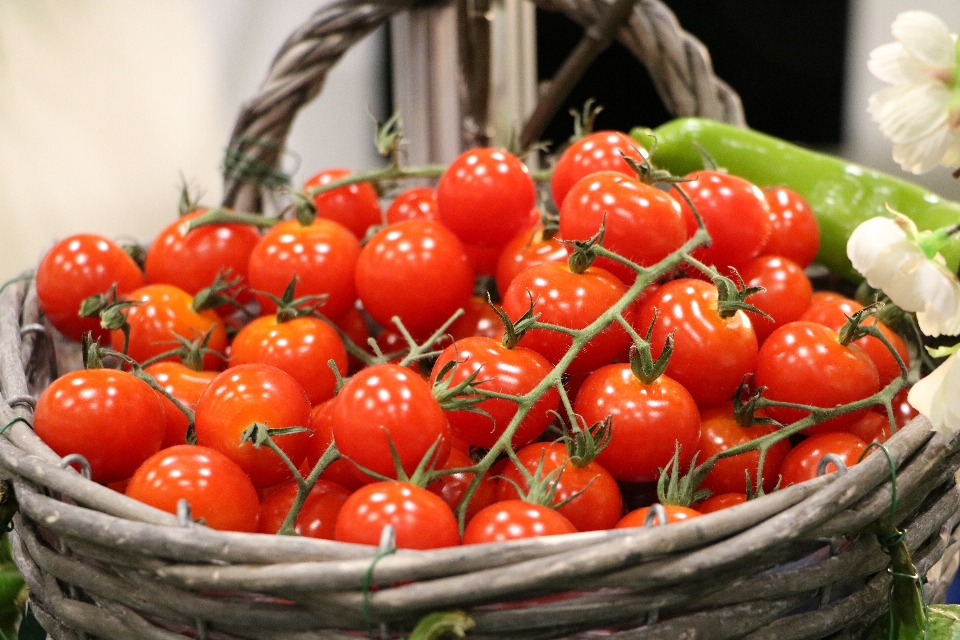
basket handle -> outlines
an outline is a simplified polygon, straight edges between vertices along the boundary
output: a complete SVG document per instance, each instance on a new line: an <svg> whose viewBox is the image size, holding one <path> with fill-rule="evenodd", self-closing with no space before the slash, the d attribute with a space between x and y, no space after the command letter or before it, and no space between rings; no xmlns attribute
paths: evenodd
<svg viewBox="0 0 960 640"><path fill-rule="evenodd" d="M395 14L416 5L418 0L343 0L321 8L283 44L257 94L243 105L226 151L232 166L275 170L279 163L284 143L296 113L319 93L330 69L350 47ZM743 126L744 118L739 96L725 83L714 75L709 53L701 42L681 28L674 15L660 0L637 0L628 23L618 32L618 40L645 65L668 112L674 116L695 115L712 118ZM242 211L259 211L261 185L244 179L244 171L227 170L222 205ZM531 0L540 8L562 13L586 28L601 20L610 0Z"/></svg>

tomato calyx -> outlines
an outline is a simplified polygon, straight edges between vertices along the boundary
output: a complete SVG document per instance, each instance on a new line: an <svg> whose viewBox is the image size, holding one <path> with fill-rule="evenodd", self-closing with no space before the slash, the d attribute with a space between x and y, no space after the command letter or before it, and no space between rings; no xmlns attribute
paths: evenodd
<svg viewBox="0 0 960 640"><path fill-rule="evenodd" d="M278 297L264 291L257 291L256 293L263 295L273 301L277 307L275 315L278 323L282 323L302 317L311 316L322 317L320 309L328 299L328 294L309 295L296 298L295 292L299 279L295 273L282 295Z"/></svg>
<svg viewBox="0 0 960 640"><path fill-rule="evenodd" d="M204 359L206 355L213 354L226 362L226 355L208 347L214 332L214 328L210 328L200 336L194 340L178 335L174 336L181 346L156 355L137 365L143 368L167 358L176 357L186 366L195 371L202 371L204 367Z"/></svg>
<svg viewBox="0 0 960 640"><path fill-rule="evenodd" d="M462 360L454 359L444 364L437 375L436 382L433 387L433 394L443 411L448 412L463 410L479 414L493 421L493 417L487 412L477 407L478 404L492 397L503 397L514 400L513 396L507 396L479 388L475 385L486 380L478 380L481 369L474 370L464 379L452 385L456 368L462 364Z"/></svg>
<svg viewBox="0 0 960 640"><path fill-rule="evenodd" d="M597 232L592 236L586 240L565 241L564 243L572 249L571 253L568 259L568 266L571 272L577 274L582 274L590 267L598 256L594 248L602 246L603 241L606 229L605 224L606 215L605 213L603 219Z"/></svg>
<svg viewBox="0 0 960 640"><path fill-rule="evenodd" d="M761 386L755 390L744 400L744 396L749 390L749 381L753 374L747 374L743 379L733 398L733 412L736 422L740 425L746 427L757 425L774 425L782 428L784 426L775 419L757 414L758 410L762 407L765 400L762 395L766 388Z"/></svg>
<svg viewBox="0 0 960 640"><path fill-rule="evenodd" d="M675 332L671 332L666 338L664 345L659 356L654 360L652 356L651 342L653 335L653 329L657 319L658 311L654 310L653 318L647 331L645 339L634 341L630 348L629 361L633 375L645 384L650 384L661 376L665 371L675 347Z"/></svg>
<svg viewBox="0 0 960 640"><path fill-rule="evenodd" d="M772 322L773 318L755 306L746 301L750 295L766 290L760 286L747 287L737 271L731 267L737 282L730 278L716 272L712 275L713 281L718 291L718 298L717 311L721 318L730 318L741 310L754 313Z"/></svg>
<svg viewBox="0 0 960 640"><path fill-rule="evenodd" d="M703 500L711 496L712 492L707 489L697 489L705 476L697 473L696 461L698 454L695 453L690 463L687 473L683 474L680 468L680 447L677 445L673 458L660 471L657 483L657 494L660 504L665 505L688 507L692 504Z"/></svg>
<svg viewBox="0 0 960 640"><path fill-rule="evenodd" d="M574 416L575 420L568 428L564 428L564 434L562 439L566 447L568 457L572 465L577 468L585 467L595 460L597 456L609 443L612 437L612 416L608 416L602 421L584 428L579 427L579 416Z"/></svg>
<svg viewBox="0 0 960 640"><path fill-rule="evenodd" d="M560 477L566 467L566 462L545 473L545 461L546 449L541 454L536 468L531 472L520 462L514 458L514 463L517 469L523 477L527 487L526 491L516 482L510 478L502 477L503 481L508 482L516 491L521 501L549 508L556 510L569 503L585 491L586 487L575 493L558 503L554 504L555 497L559 486Z"/></svg>
<svg viewBox="0 0 960 640"><path fill-rule="evenodd" d="M244 309L243 305L238 302L236 298L238 287L244 280L240 277L231 278L232 273L230 269L219 272L211 285L199 291L194 295L190 306L193 311L199 313L203 311L216 308L224 304L228 304L238 309ZM228 290L232 293L227 295Z"/></svg>
<svg viewBox="0 0 960 640"><path fill-rule="evenodd" d="M535 312L536 302L528 289L529 308L515 321L511 320L502 307L494 305L494 310L503 323L505 330L501 342L502 346L507 349L514 349L523 337L525 333L536 326L540 314Z"/></svg>

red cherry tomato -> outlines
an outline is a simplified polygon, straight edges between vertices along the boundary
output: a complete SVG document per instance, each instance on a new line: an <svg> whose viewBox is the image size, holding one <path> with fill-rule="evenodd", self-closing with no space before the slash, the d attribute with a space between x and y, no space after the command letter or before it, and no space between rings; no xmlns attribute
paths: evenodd
<svg viewBox="0 0 960 640"><path fill-rule="evenodd" d="M542 225L538 225L532 231L528 230L517 235L504 246L497 263L496 276L498 290L503 294L508 288L514 277L531 266L545 262L567 263L571 249L557 238L544 239L544 230Z"/></svg>
<svg viewBox="0 0 960 640"><path fill-rule="evenodd" d="M348 380L338 395L333 410L333 435L341 454L361 466L387 477L396 477L396 469L391 451L391 442L405 472L411 475L432 446L436 465L442 465L448 456L450 447L450 434L446 417L425 381L405 367L393 364L382 364L363 369Z"/></svg>
<svg viewBox="0 0 960 640"><path fill-rule="evenodd" d="M241 224L226 224L206 225L184 232L184 226L192 220L206 213L206 208L195 210L181 217L161 231L150 245L146 253L145 270L148 280L152 283L172 284L193 295L213 284L217 276L228 270L230 279L239 279L238 285L229 292L237 296L239 303L246 303L252 299L252 295L246 291L249 257L260 238L260 233L255 227ZM224 304L223 311L226 316L233 312L234 306Z"/></svg>
<svg viewBox="0 0 960 640"><path fill-rule="evenodd" d="M467 244L463 244L463 247L475 276L492 276L496 273L496 269L500 255L503 249L502 245L490 246L482 246Z"/></svg>
<svg viewBox="0 0 960 640"><path fill-rule="evenodd" d="M729 266L740 268L748 261L758 255L770 234L770 210L763 193L757 186L739 177L716 171L699 171L684 176L689 180L676 185L690 198L700 215L711 238L711 246L698 248L693 255L704 263L721 268ZM697 228L696 219L685 198L678 196L686 223L687 237L692 237Z"/></svg>
<svg viewBox="0 0 960 640"><path fill-rule="evenodd" d="M847 467L856 464L866 448L867 443L851 433L836 432L838 433L822 433L811 436L793 448L784 460L781 470L783 485L787 486L808 480L817 476L818 467L823 456L829 453L837 455ZM832 462L826 465L826 473L831 473L837 471L836 467Z"/></svg>
<svg viewBox="0 0 960 640"><path fill-rule="evenodd" d="M519 500L509 500L495 503L478 512L466 527L463 538L463 544L475 544L572 533L578 531L569 520L552 508Z"/></svg>
<svg viewBox="0 0 960 640"><path fill-rule="evenodd" d="M746 301L771 317L772 321L759 314L748 312L760 345L772 331L788 322L799 319L809 306L812 294L812 284L801 267L797 263L779 256L767 255L751 259L739 272L747 287L762 287L764 290L749 296Z"/></svg>
<svg viewBox="0 0 960 640"><path fill-rule="evenodd" d="M467 472L445 475L428 485L427 489L442 498L454 511L458 508L476 474ZM488 471L483 478L471 498L464 517L468 523L477 512L496 501L496 482ZM449 469L466 468L474 465L473 460L465 453L457 449L452 448L446 462L440 468Z"/></svg>
<svg viewBox="0 0 960 640"><path fill-rule="evenodd" d="M694 509L675 505L663 505L666 513L667 523L661 523L655 519L653 524L657 526L679 522L700 516L702 513ZM619 529L641 527L645 526L646 521L650 507L643 507L632 511L627 514L616 524L614 528Z"/></svg>
<svg viewBox="0 0 960 640"><path fill-rule="evenodd" d="M761 254L779 255L792 260L804 268L813 262L819 250L820 232L817 220L808 203L797 192L785 187L773 187L765 192L765 197L770 209L770 235L761 250Z"/></svg>
<svg viewBox="0 0 960 640"><path fill-rule="evenodd" d="M718 314L718 291L713 284L694 279L678 279L663 284L644 300L634 325L644 336L656 315L651 341L652 352L656 358L660 355L668 335L674 334L675 347L666 370L667 375L685 387L701 408L730 399L746 374L752 373L756 364L758 350L757 339L750 320L742 310L724 319Z"/></svg>
<svg viewBox="0 0 960 640"><path fill-rule="evenodd" d="M489 148L475 148L464 152L450 164L440 179L437 188L437 202L440 221L466 244L481 246L501 246L526 227L535 204L535 187L527 168L518 158L506 152Z"/></svg>
<svg viewBox="0 0 960 640"><path fill-rule="evenodd" d="M95 339L105 339L109 334L101 325L98 317L83 318L78 315L82 301L91 296L107 292L115 284L117 293L121 297L143 286L146 282L143 273L134 261L120 246L106 238L90 234L80 234L61 240L44 255L37 269L36 284L38 300L42 310L57 330L71 340L78 341L88 332L92 332Z"/></svg>
<svg viewBox="0 0 960 640"><path fill-rule="evenodd" d="M393 328L392 316L398 316L410 333L417 338L427 337L467 303L473 292L474 275L462 245L456 237L439 223L427 220L409 220L385 227L376 233L363 248L356 265L356 287L365 310L383 327Z"/></svg>
<svg viewBox="0 0 960 640"><path fill-rule="evenodd" d="M886 415L885 411L882 413L875 409L868 412L858 421L849 427L847 432L856 436L867 443L874 442L883 443L891 437L892 433L889 420Z"/></svg>
<svg viewBox="0 0 960 640"><path fill-rule="evenodd" d="M349 497L341 509L336 523L335 539L342 542L372 545L378 545L383 527L389 524L393 526L396 537L396 547L404 549L430 549L460 545L460 538L457 520L451 509L443 499L425 489L406 483L391 481L373 483L360 488Z"/></svg>
<svg viewBox="0 0 960 640"><path fill-rule="evenodd" d="M559 237L565 240L586 240L595 235L603 223L605 230L603 242L604 247L642 266L653 265L681 246L687 237L680 206L674 198L657 188L615 171L602 171L585 177L571 188L560 210ZM637 276L632 269L609 258L601 257L594 264L611 272L627 284L632 284Z"/></svg>
<svg viewBox="0 0 960 640"><path fill-rule="evenodd" d="M612 364L601 368L589 375L580 388L573 408L590 426L612 417L612 435L608 444L595 459L619 480L630 482L653 482L673 457L676 447L680 446L680 468L686 469L699 444L700 434L700 415L693 397L678 383L664 374L650 383L644 383L633 374L629 364Z"/></svg>
<svg viewBox="0 0 960 640"><path fill-rule="evenodd" d="M564 442L549 443L534 443L517 452L517 457L527 472L534 474L542 461L542 473L544 477L558 469L563 468L552 481L555 487L554 506L572 497L569 502L557 508L558 512L569 520L579 532L612 528L623 514L623 499L614 477L595 460L578 467L571 461ZM498 500L502 502L519 497L513 482L525 492L529 487L523 475L515 465L509 463L502 472L502 478L498 484Z"/></svg>
<svg viewBox="0 0 960 640"><path fill-rule="evenodd" d="M155 363L146 368L145 372L153 376L157 383L189 409L193 410L201 394L218 373L211 371L195 371L181 363L168 361ZM166 448L176 445L185 444L189 421L188 417L169 399L161 395L166 424L166 429L161 448Z"/></svg>
<svg viewBox="0 0 960 640"><path fill-rule="evenodd" d="M192 306L194 299L192 295L173 285L151 284L140 288L131 293L127 298L135 304L126 310L126 321L130 325L127 354L136 361L141 363L182 346L177 337L196 340L211 331L207 348L211 350L203 356L203 369L218 370L224 367L228 341L223 321L214 310L195 311ZM123 332L118 329L111 332L112 347L118 351L122 351L126 339ZM170 355L163 360L177 361L177 356Z"/></svg>
<svg viewBox="0 0 960 640"><path fill-rule="evenodd" d="M365 313L354 306L335 323L345 339L345 346L348 339L355 346L366 352L371 352L367 341L371 336L370 327ZM354 373L363 367L363 362L348 349L348 356L349 372Z"/></svg>
<svg viewBox="0 0 960 640"><path fill-rule="evenodd" d="M305 392L290 375L274 367L260 364L249 364L233 367L221 373L213 380L197 402L195 420L197 443L219 451L239 465L250 477L256 488L271 487L291 478L291 472L277 453L265 446L257 448L250 442L242 440L242 432L255 423L263 424L272 429L309 426L311 406ZM302 432L275 436L273 440L295 466L304 461L311 433Z"/></svg>
<svg viewBox="0 0 960 640"><path fill-rule="evenodd" d="M473 375L477 375L474 386L481 389L516 396L525 394L535 388L553 367L540 354L522 347L507 349L497 341L489 338L464 338L443 350L434 366L431 377L431 385L435 384L440 371L449 363L456 362L456 367L444 377L452 387ZM475 409L484 411L487 415L468 410L450 411L446 413L452 434L473 446L489 449L495 444L517 412L517 404L505 399L491 398L474 405ZM552 421L559 404L559 394L555 388L549 388L536 402L518 426L511 441L513 447L521 447L531 442L543 433Z"/></svg>
<svg viewBox="0 0 960 640"><path fill-rule="evenodd" d="M647 151L627 135L620 131L595 131L574 142L560 155L554 168L551 180L551 194L556 207L560 208L573 185L586 176L601 171L615 171L635 179L636 173L623 158L628 157L640 164L649 157Z"/></svg>
<svg viewBox="0 0 960 640"><path fill-rule="evenodd" d="M539 315L539 321L576 330L584 328L593 322L626 293L627 289L619 279L603 269L591 267L582 273L573 273L566 264L544 263L529 268L515 278L503 296L503 311L515 322L530 308L531 298L534 303L534 313ZM574 358L567 370L571 374L585 374L609 362L626 351L630 343L630 337L618 323L614 322L592 339ZM536 329L527 332L520 341L520 345L540 353L552 364L558 363L572 345L572 338L562 333L545 329ZM628 322L632 319L633 308L629 308L623 313Z"/></svg>
<svg viewBox="0 0 960 640"><path fill-rule="evenodd" d="M330 320L337 321L355 306L356 292L354 273L360 250L359 241L346 227L334 221L318 218L310 225L304 226L295 220L281 221L264 234L250 255L249 272L250 285L254 289L281 298L293 277L297 277L297 296L326 295L326 300L320 310ZM257 295L263 313L273 313L277 306L265 295Z"/></svg>
<svg viewBox="0 0 960 640"><path fill-rule="evenodd" d="M313 433L308 445L307 454L301 469L301 473L305 478L312 471L333 440L333 408L337 397L335 397L312 407L310 428ZM356 467L348 460L344 458L337 458L325 468L320 477L325 480L342 486L352 491L366 483L361 480L356 471Z"/></svg>
<svg viewBox="0 0 960 640"><path fill-rule="evenodd" d="M747 501L747 495L744 493L720 493L712 496L702 501L694 508L702 514L710 513L732 507Z"/></svg>
<svg viewBox="0 0 960 640"><path fill-rule="evenodd" d="M863 399L877 392L880 388L879 377L876 366L866 353L855 345L840 345L837 334L828 328L812 322L794 321L774 331L760 349L754 382L758 388L765 387L764 397L778 401L829 408ZM835 417L805 430L806 434L841 431L858 421L868 408ZM809 412L785 407L768 407L765 411L773 418L784 424L789 424L807 416Z"/></svg>
<svg viewBox="0 0 960 640"><path fill-rule="evenodd" d="M251 532L257 531L260 506L256 491L244 471L223 454L205 447L190 445L178 445L160 451L143 463L132 477L124 493L130 497L165 511L176 514L179 500L184 498L190 503L192 518L204 520L207 526L217 530Z"/></svg>
<svg viewBox="0 0 960 640"><path fill-rule="evenodd" d="M740 426L734 417L732 403L727 402L703 410L701 414L701 433L699 462L703 462L718 453L777 431L776 427L769 425ZM755 489L757 484L757 475L760 457L758 451L754 450L718 460L700 487L711 491L715 494L735 492L745 492L748 473L751 487ZM778 480L781 465L790 448L788 440L781 440L769 448L764 459L763 474L763 490L768 493L774 490Z"/></svg>
<svg viewBox="0 0 960 640"><path fill-rule="evenodd" d="M93 482L110 483L128 479L144 461L159 450L166 429L163 406L157 393L146 383L127 372L110 369L91 369L70 372L53 381L40 395L35 409L33 426L35 433L61 457L74 453L83 455L90 464Z"/></svg>
<svg viewBox="0 0 960 640"><path fill-rule="evenodd" d="M368 228L382 223L378 194L370 183L358 183L318 194L313 198L318 218L335 221L348 229L360 240L364 237ZM341 168L334 168L319 172L310 178L304 185L304 191L309 193L312 188L326 185L349 176L351 171Z"/></svg>
<svg viewBox="0 0 960 640"><path fill-rule="evenodd" d="M257 363L274 366L288 373L301 385L312 405L334 397L337 379L329 364L332 359L341 374L346 374L348 366L347 351L340 336L330 324L314 316L305 316L280 322L275 314L258 318L244 326L235 336L231 348L229 366Z"/></svg>
<svg viewBox="0 0 960 640"><path fill-rule="evenodd" d="M452 323L448 330L450 337L454 340L470 337L482 337L494 339L499 339L503 334L505 329L501 319L492 306L484 297L472 296L464 308L464 314Z"/></svg>
<svg viewBox="0 0 960 640"><path fill-rule="evenodd" d="M414 219L427 219L434 220L438 219L437 200L436 189L429 187L412 187L398 194L391 203L385 213L385 221L388 225L405 220Z"/></svg>
<svg viewBox="0 0 960 640"><path fill-rule="evenodd" d="M294 529L298 535L315 538L334 540L336 521L340 510L350 494L347 489L337 484L319 479L308 495L295 522ZM262 533L277 534L283 524L297 494L298 486L296 482L290 482L283 485L260 504L258 532Z"/></svg>

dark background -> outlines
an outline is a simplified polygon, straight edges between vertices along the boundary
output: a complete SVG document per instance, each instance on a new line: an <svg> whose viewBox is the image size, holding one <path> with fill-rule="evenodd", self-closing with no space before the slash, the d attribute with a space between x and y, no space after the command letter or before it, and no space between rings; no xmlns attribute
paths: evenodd
<svg viewBox="0 0 960 640"><path fill-rule="evenodd" d="M843 0L670 0L669 5L685 30L699 38L710 51L716 75L728 83L741 96L748 124L755 129L813 147L832 147L840 143L846 31L849 1ZM573 129L569 109L580 110L589 97L605 108L596 121L596 128L625 130L638 125L654 127L669 119L644 67L617 41L595 60L542 137L554 142L554 147L568 139ZM583 35L582 28L562 15L538 10L537 17L539 80L550 79Z"/></svg>

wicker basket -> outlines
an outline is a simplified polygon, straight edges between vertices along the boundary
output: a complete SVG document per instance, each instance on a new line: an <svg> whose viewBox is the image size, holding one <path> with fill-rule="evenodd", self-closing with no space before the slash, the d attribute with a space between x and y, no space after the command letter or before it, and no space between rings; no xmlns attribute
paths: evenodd
<svg viewBox="0 0 960 640"><path fill-rule="evenodd" d="M40 441L29 427L34 400L70 351L53 348L58 339L44 323L30 282L12 282L0 295L0 424L7 425L0 443L0 476L12 484L19 506L11 536L15 557L29 586L32 612L54 638L227 638L330 639L394 634L432 612L462 610L474 621L468 637L510 639L578 637L649 638L857 638L888 607L888 558L872 535L858 533L873 522L890 516L894 486L886 457L876 454L844 473L821 477L730 509L666 527L596 532L423 552L380 553L374 548L304 538L218 532L154 509L83 478ZM888 450L897 468L895 514L921 575L927 575L926 600L939 601L957 568L960 497L953 478L960 464L960 439L932 433L926 420L918 417L889 440ZM337 3L318 13L285 44L260 95L243 111L233 139L283 141L296 110L317 93L328 69L344 50L395 12L409 7L410 0ZM699 114L741 122L738 97L713 76L706 53L695 39L680 31L671 13L659 3L641 0L619 37L648 67L667 106L676 114ZM581 23L593 23L600 13L596 2L584 0L537 0L544 8L560 10ZM230 183L225 200L243 209L259 197L253 187ZM273 165L270 144L237 148Z"/></svg>

